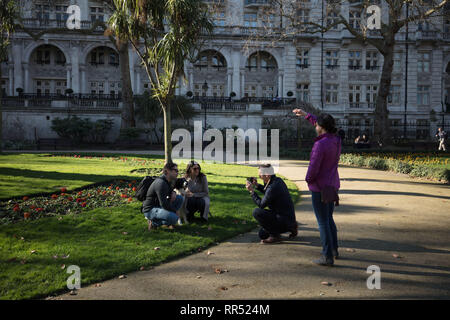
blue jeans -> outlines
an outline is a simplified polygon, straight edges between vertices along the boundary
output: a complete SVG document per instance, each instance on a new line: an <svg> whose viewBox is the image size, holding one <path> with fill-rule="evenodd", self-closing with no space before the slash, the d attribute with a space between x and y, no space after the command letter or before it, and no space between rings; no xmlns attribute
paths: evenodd
<svg viewBox="0 0 450 320"><path fill-rule="evenodd" d="M153 207L150 211L144 212L146 218L152 221L153 226L158 227L162 225L176 225L179 218L177 214L173 212L167 210L160 207ZM175 200L172 205L176 210L180 209L183 203L184 199L182 195L177 195Z"/></svg>
<svg viewBox="0 0 450 320"><path fill-rule="evenodd" d="M333 250L337 251L338 247L337 236L337 229L333 217L334 206L334 202L329 203L325 203L321 202L321 192L312 192L312 203L313 207L319 227L320 237L323 249L322 253L325 257L333 259Z"/></svg>

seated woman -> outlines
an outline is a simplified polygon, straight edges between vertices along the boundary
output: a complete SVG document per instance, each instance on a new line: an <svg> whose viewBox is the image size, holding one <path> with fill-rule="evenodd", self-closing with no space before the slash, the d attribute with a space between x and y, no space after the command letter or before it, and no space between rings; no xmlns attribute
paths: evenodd
<svg viewBox="0 0 450 320"><path fill-rule="evenodd" d="M187 219L190 223L193 219L195 212L200 212L200 216L203 222L208 222L210 200L209 195L208 184L206 176L201 172L201 168L199 164L195 161L190 161L187 166L185 176L186 181L188 182L185 196L186 196L185 206L187 213Z"/></svg>

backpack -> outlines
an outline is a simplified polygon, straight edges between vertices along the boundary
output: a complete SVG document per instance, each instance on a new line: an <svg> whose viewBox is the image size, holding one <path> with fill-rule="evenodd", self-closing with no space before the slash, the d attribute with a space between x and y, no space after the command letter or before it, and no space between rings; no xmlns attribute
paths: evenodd
<svg viewBox="0 0 450 320"><path fill-rule="evenodd" d="M142 202L143 201L146 199L147 192L150 186L155 180L158 177L148 176L147 176L143 178L143 179L139 184L136 190L135 198L140 201Z"/></svg>

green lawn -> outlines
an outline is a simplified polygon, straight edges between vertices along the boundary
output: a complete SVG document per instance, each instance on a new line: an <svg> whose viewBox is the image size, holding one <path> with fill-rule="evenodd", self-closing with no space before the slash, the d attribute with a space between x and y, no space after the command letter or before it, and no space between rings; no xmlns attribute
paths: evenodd
<svg viewBox="0 0 450 320"><path fill-rule="evenodd" d="M232 165L204 163L201 169L207 174L210 188L212 216L208 225L195 223L172 230L163 227L148 233L146 221L139 212L140 206L139 202L84 211L80 214L70 214L0 225L0 299L16 299L37 298L66 291L67 267L75 264L81 268L81 285L83 286L153 265L203 249L210 245L255 228L256 224L251 215L254 205L244 187L245 177L258 174L256 168ZM141 168L161 168L163 161L158 157L116 156L109 155L102 158L101 153L92 159L55 156L44 154L0 155L0 200L59 192L60 187L66 187L68 191L105 181L116 179L138 180L143 176L131 171ZM294 200L298 200L299 195L293 182L286 181ZM185 165L179 165L183 170Z"/></svg>

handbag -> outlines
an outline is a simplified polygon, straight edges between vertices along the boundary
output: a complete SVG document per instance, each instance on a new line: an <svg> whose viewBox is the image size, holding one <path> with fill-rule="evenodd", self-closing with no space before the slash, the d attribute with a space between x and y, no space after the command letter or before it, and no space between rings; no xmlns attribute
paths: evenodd
<svg viewBox="0 0 450 320"><path fill-rule="evenodd" d="M330 185L327 185L323 187L321 191L321 201L324 203L328 203L333 202L337 203L334 205L339 206L339 200L338 191L334 186ZM337 170L337 168L338 164L336 164L335 170ZM339 145L337 149L339 153Z"/></svg>

